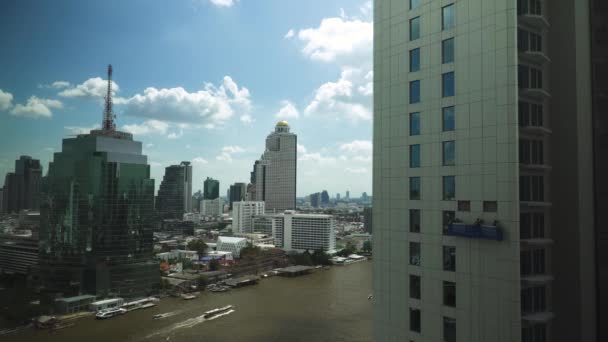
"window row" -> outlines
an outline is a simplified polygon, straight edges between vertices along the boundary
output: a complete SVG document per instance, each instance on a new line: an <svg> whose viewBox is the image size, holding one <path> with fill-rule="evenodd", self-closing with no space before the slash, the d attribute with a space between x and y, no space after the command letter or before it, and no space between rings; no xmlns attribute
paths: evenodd
<svg viewBox="0 0 608 342"><path fill-rule="evenodd" d="M518 50L522 52L526 51L537 52L543 52L542 45L542 36L539 34L525 30L520 28L518 31Z"/></svg>
<svg viewBox="0 0 608 342"><path fill-rule="evenodd" d="M442 108L442 131L455 131L455 108L456 107L452 106ZM412 136L421 135L421 112L414 112L409 114L409 135Z"/></svg>
<svg viewBox="0 0 608 342"><path fill-rule="evenodd" d="M519 144L519 161L521 164L540 165L544 164L544 149L542 140L534 140L520 139Z"/></svg>
<svg viewBox="0 0 608 342"><path fill-rule="evenodd" d="M454 318L443 316L443 342L456 342L456 321ZM410 308L409 316L410 318L410 331L420 333L422 326L421 317L421 313L420 309Z"/></svg>
<svg viewBox="0 0 608 342"><path fill-rule="evenodd" d="M518 15L538 15L538 16L542 15L542 5L541 0L518 0L517 5L517 11Z"/></svg>
<svg viewBox="0 0 608 342"><path fill-rule="evenodd" d="M520 239L526 239L545 238L545 217L543 212L524 212L520 214Z"/></svg>
<svg viewBox="0 0 608 342"><path fill-rule="evenodd" d="M443 246L443 270L445 271L456 272L456 247L452 246ZM421 244L418 242L409 242L409 261L410 265L416 266L420 266L421 260Z"/></svg>
<svg viewBox="0 0 608 342"><path fill-rule="evenodd" d="M520 177L520 201L533 201L540 202L544 201L544 177L541 175L525 175Z"/></svg>
<svg viewBox="0 0 608 342"><path fill-rule="evenodd" d="M455 165L455 141L443 141L442 144L442 166L451 166ZM419 168L421 165L421 144L414 144L409 146L409 168Z"/></svg>
<svg viewBox="0 0 608 342"><path fill-rule="evenodd" d="M542 104L523 102L525 101L519 101L518 107L519 125L525 127L532 126L539 127L543 126L543 106Z"/></svg>
<svg viewBox="0 0 608 342"><path fill-rule="evenodd" d="M543 85L543 81L542 70L538 68L530 66L524 65L518 65L518 85L520 89L542 89Z"/></svg>
<svg viewBox="0 0 608 342"><path fill-rule="evenodd" d="M456 307L456 283L448 281L443 281L443 305L450 307ZM421 277L417 275L410 275L409 284L409 294L410 298L415 299L421 299L422 284Z"/></svg>
<svg viewBox="0 0 608 342"><path fill-rule="evenodd" d="M442 41L442 63L445 64L454 62L454 38L450 38ZM416 72L420 70L421 54L421 48L416 48L409 51L409 72Z"/></svg>
<svg viewBox="0 0 608 342"><path fill-rule="evenodd" d="M546 270L546 265L545 250L543 247L538 249L524 250L520 252L520 271L522 276L541 275L545 274Z"/></svg>
<svg viewBox="0 0 608 342"><path fill-rule="evenodd" d="M421 209L409 209L409 232L414 233L421 233ZM443 232L444 236L447 233L448 225L455 221L455 211L447 211L442 211L442 222ZM483 212L497 212L497 201L483 201ZM470 211L470 201L458 201L458 211Z"/></svg>
<svg viewBox="0 0 608 342"><path fill-rule="evenodd" d="M546 287L542 285L537 286L527 287L521 289L521 310L524 314L528 314L547 311L546 298Z"/></svg>
<svg viewBox="0 0 608 342"><path fill-rule="evenodd" d="M451 4L442 8L442 30L447 30L452 29L455 25L455 15L454 4ZM421 17L420 16L410 19L409 24L409 40L411 41L419 39L421 35ZM414 3L413 5L411 0L410 3L410 9L414 9L419 6L419 0Z"/></svg>
<svg viewBox="0 0 608 342"><path fill-rule="evenodd" d="M456 195L455 176L442 176L442 200L455 200ZM421 200L421 177L409 177L409 200Z"/></svg>
<svg viewBox="0 0 608 342"><path fill-rule="evenodd" d="M454 72L448 72L443 74L442 75L442 97L451 97L455 95L455 79ZM421 103L421 81L419 80L409 81L409 103L412 104Z"/></svg>

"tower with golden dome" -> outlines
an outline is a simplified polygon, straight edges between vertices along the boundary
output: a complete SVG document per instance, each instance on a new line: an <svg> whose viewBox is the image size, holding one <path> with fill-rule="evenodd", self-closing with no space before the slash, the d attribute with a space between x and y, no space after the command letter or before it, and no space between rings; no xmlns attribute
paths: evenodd
<svg viewBox="0 0 608 342"><path fill-rule="evenodd" d="M266 139L266 149L260 159L255 162L251 178L252 188L253 200L260 201L264 201L266 210L272 212L295 209L296 205L297 153L297 135L290 132L290 126L286 121L282 120L275 125L275 130L268 135Z"/></svg>

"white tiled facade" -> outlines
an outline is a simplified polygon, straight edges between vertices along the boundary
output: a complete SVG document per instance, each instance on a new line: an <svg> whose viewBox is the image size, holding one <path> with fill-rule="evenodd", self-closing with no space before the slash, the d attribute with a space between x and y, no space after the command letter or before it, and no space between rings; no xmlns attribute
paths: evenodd
<svg viewBox="0 0 608 342"><path fill-rule="evenodd" d="M241 249L247 246L247 239L238 237L230 237L220 236L217 241L216 250L223 252L230 252L236 258L240 258L240 253Z"/></svg>
<svg viewBox="0 0 608 342"><path fill-rule="evenodd" d="M515 0L426 0L414 1L394 0L375 0L374 13L374 201L373 208L374 242L374 341L419 341L508 342L521 340L520 279L518 121L518 92L517 77L518 63L517 34L518 18ZM444 235L444 218L448 215L471 225L479 218L490 225L496 220L505 237L499 241ZM453 59L443 60L442 42L453 38ZM410 69L410 50L419 49L419 68ZM420 100L416 102L409 97L414 80L420 83ZM443 78L454 75L454 94L443 89ZM419 130L410 130L411 113L419 113ZM412 209L420 212L419 228L409 222ZM444 119L444 108L453 108L454 123ZM453 158L445 158L444 142L454 147ZM413 20L419 20L419 37L409 30ZM420 194L410 194L410 185L420 180ZM420 295L410 290L410 283L419 280ZM447 266L445 256L455 255L455 267ZM444 288L455 288L455 294L446 301ZM455 191L444 192L444 183L449 185L453 178ZM444 10L448 13L444 25L442 16Z"/></svg>
<svg viewBox="0 0 608 342"><path fill-rule="evenodd" d="M223 211L223 202L219 196L218 198L214 199L203 199L200 203L200 212L203 216L212 217L218 217L222 215Z"/></svg>
<svg viewBox="0 0 608 342"><path fill-rule="evenodd" d="M233 202L233 213L232 211L233 222L232 226L234 232L241 233L253 233L253 217L259 215L263 214L265 210L265 203L261 201L242 201L240 202Z"/></svg>

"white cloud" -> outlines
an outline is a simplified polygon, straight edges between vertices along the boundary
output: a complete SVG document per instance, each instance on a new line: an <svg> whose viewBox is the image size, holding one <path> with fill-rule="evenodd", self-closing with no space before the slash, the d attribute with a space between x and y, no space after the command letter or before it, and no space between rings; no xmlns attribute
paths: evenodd
<svg viewBox="0 0 608 342"><path fill-rule="evenodd" d="M95 124L92 125L88 127L76 126L65 126L64 129L68 130L71 135L86 134L95 129L99 129L99 126Z"/></svg>
<svg viewBox="0 0 608 342"><path fill-rule="evenodd" d="M238 0L210 0L211 3L216 6L221 7L230 7L234 5Z"/></svg>
<svg viewBox="0 0 608 342"><path fill-rule="evenodd" d="M144 146L147 148L151 148L155 146L153 143L148 143Z"/></svg>
<svg viewBox="0 0 608 342"><path fill-rule="evenodd" d="M316 114L328 118L338 119L345 118L351 122L368 121L372 119L371 104L371 93L367 94L366 88L368 83L372 81L366 79L370 72L364 73L361 69L353 68L344 68L341 73L340 78L337 82L328 82L322 85L316 90L314 99L311 102L305 109L305 114L312 115Z"/></svg>
<svg viewBox="0 0 608 342"><path fill-rule="evenodd" d="M45 89L51 88L54 89L61 89L71 87L71 83L66 81L56 81L50 84L40 84L39 83L38 88Z"/></svg>
<svg viewBox="0 0 608 342"><path fill-rule="evenodd" d="M18 104L13 107L11 111L10 110L11 115L30 118L38 118L42 117L47 118L52 118L52 113L51 109L58 109L63 108L63 104L59 100L45 99L39 98L35 96L31 96L27 101L26 104Z"/></svg>
<svg viewBox="0 0 608 342"><path fill-rule="evenodd" d="M367 1L360 7L360 11L363 16L371 16L371 15L373 11L373 6L372 1Z"/></svg>
<svg viewBox="0 0 608 342"><path fill-rule="evenodd" d="M303 154L307 152L307 151L306 147L300 144L297 144L297 152L298 154L303 153Z"/></svg>
<svg viewBox="0 0 608 342"><path fill-rule="evenodd" d="M339 150L347 152L353 154L362 155L368 155L372 153L372 142L368 140L354 140L354 141L340 145Z"/></svg>
<svg viewBox="0 0 608 342"><path fill-rule="evenodd" d="M13 96L10 92L5 92L0 89L0 110L3 111L8 109L12 106L12 102Z"/></svg>
<svg viewBox="0 0 608 342"><path fill-rule="evenodd" d="M207 160L201 157L195 157L192 161L194 162L192 163L201 164L207 164L208 162Z"/></svg>
<svg viewBox="0 0 608 342"><path fill-rule="evenodd" d="M369 59L365 64L371 64L371 59L373 44L373 25L371 21L365 21L358 19L348 19L343 12L342 17L324 18L318 28L309 28L298 31L298 38L306 44L301 51L310 59L326 62L333 62L339 59Z"/></svg>
<svg viewBox="0 0 608 342"><path fill-rule="evenodd" d="M293 29L291 29L284 35L284 39L289 39L293 37L294 37L295 33Z"/></svg>
<svg viewBox="0 0 608 342"><path fill-rule="evenodd" d="M146 117L164 121L193 124L211 128L224 123L232 117L236 111L241 113L241 121L251 123L252 119L249 114L251 107L250 91L244 87L239 87L229 76L225 76L220 87L209 83L205 84L204 89L193 92L189 92L182 87L157 89L152 86L144 90L143 94L137 94L129 98L117 99L116 104L123 105L123 114L130 116Z"/></svg>
<svg viewBox="0 0 608 342"><path fill-rule="evenodd" d="M57 95L64 97L72 97L95 98L102 98L106 95L107 89L107 85L108 81L103 79L99 77L95 77L87 80L81 84L77 85L74 87L63 90ZM114 95L119 91L119 87L116 82L112 81L112 95Z"/></svg>
<svg viewBox="0 0 608 342"><path fill-rule="evenodd" d="M216 156L216 159L220 161L232 162L233 160L233 154L242 153L246 150L239 146L235 145L236 146L224 146L221 151L220 155Z"/></svg>
<svg viewBox="0 0 608 342"><path fill-rule="evenodd" d="M49 152L54 152L55 150L55 148L51 147L46 147L42 150Z"/></svg>
<svg viewBox="0 0 608 342"><path fill-rule="evenodd" d="M122 130L136 135L159 134L164 135L168 132L169 124L165 122L157 120L148 120L140 124L134 124L126 125L122 126Z"/></svg>
<svg viewBox="0 0 608 342"><path fill-rule="evenodd" d="M349 173L358 174L367 173L367 169L362 167L356 168L352 168L349 167L345 168L345 171Z"/></svg>
<svg viewBox="0 0 608 342"><path fill-rule="evenodd" d="M172 132L167 135L167 138L170 139L178 139L182 137L183 135L183 129L180 129L179 132Z"/></svg>
<svg viewBox="0 0 608 342"><path fill-rule="evenodd" d="M282 107L281 108L275 115L276 118L283 119L298 119L300 115L299 112L293 103L289 101L285 100L284 99L281 103Z"/></svg>

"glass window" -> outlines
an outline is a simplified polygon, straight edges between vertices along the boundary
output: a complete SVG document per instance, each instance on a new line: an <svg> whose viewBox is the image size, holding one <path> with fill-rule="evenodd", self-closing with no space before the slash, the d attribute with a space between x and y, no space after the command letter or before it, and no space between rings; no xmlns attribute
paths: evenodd
<svg viewBox="0 0 608 342"><path fill-rule="evenodd" d="M414 145L410 145L410 168L419 168L420 166L420 147L419 143Z"/></svg>
<svg viewBox="0 0 608 342"><path fill-rule="evenodd" d="M420 0L410 0L409 2L409 6L410 10L414 9L418 7L419 7L420 3Z"/></svg>
<svg viewBox="0 0 608 342"><path fill-rule="evenodd" d="M529 43L529 35L528 31L522 29L518 29L518 50L521 51L528 51Z"/></svg>
<svg viewBox="0 0 608 342"><path fill-rule="evenodd" d="M410 127L410 135L412 136L421 134L420 133L420 115L419 111L414 113L410 113L410 121L409 119Z"/></svg>
<svg viewBox="0 0 608 342"><path fill-rule="evenodd" d="M456 268L456 248L453 246L443 246L443 270L446 271L450 271L454 272Z"/></svg>
<svg viewBox="0 0 608 342"><path fill-rule="evenodd" d="M454 72L447 72L449 73L444 73L442 76L442 95L443 97L447 97L454 96L455 94L455 81Z"/></svg>
<svg viewBox="0 0 608 342"><path fill-rule="evenodd" d="M420 71L420 50L421 49L417 48L416 49L410 50L410 72Z"/></svg>
<svg viewBox="0 0 608 342"><path fill-rule="evenodd" d="M419 333L421 330L421 314L419 309L416 309L410 308L410 330Z"/></svg>
<svg viewBox="0 0 608 342"><path fill-rule="evenodd" d="M420 276L414 275L410 275L410 298L419 299L421 298L421 280Z"/></svg>
<svg viewBox="0 0 608 342"><path fill-rule="evenodd" d="M537 275L545 274L545 253L544 249L536 249L532 250L524 250L521 252L520 263L521 275L532 275L539 274Z"/></svg>
<svg viewBox="0 0 608 342"><path fill-rule="evenodd" d="M520 201L536 201L540 202L544 201L544 176L535 176L528 175L524 176L520 176Z"/></svg>
<svg viewBox="0 0 608 342"><path fill-rule="evenodd" d="M410 232L419 233L420 231L420 224L421 220L420 215L420 210L418 209L410 209L409 212L409 218L410 224L409 229L410 227Z"/></svg>
<svg viewBox="0 0 608 342"><path fill-rule="evenodd" d="M529 325L522 327L522 342L547 342L546 331L546 323L537 323L539 324Z"/></svg>
<svg viewBox="0 0 608 342"><path fill-rule="evenodd" d="M455 176L443 176L443 200L454 200L455 198Z"/></svg>
<svg viewBox="0 0 608 342"><path fill-rule="evenodd" d="M458 211L469 212L470 210L470 201L458 201L457 205L458 207Z"/></svg>
<svg viewBox="0 0 608 342"><path fill-rule="evenodd" d="M447 39L442 41L442 63L447 64L445 63L450 63L454 62L454 38L450 38L452 39Z"/></svg>
<svg viewBox="0 0 608 342"><path fill-rule="evenodd" d="M455 164L455 141L444 141L442 144L442 157L443 165L446 166L451 166Z"/></svg>
<svg viewBox="0 0 608 342"><path fill-rule="evenodd" d="M410 98L409 100L410 104L419 103L420 101L420 80L410 81L410 90L409 94Z"/></svg>
<svg viewBox="0 0 608 342"><path fill-rule="evenodd" d="M410 192L410 200L419 200L421 197L421 182L420 177L411 177L409 178Z"/></svg>
<svg viewBox="0 0 608 342"><path fill-rule="evenodd" d="M524 239L545 238L544 222L545 220L543 212L526 212L520 214L520 238Z"/></svg>
<svg viewBox="0 0 608 342"><path fill-rule="evenodd" d="M410 41L412 41L420 38L420 17L417 17L410 20Z"/></svg>
<svg viewBox="0 0 608 342"><path fill-rule="evenodd" d="M442 108L442 127L443 131L451 131L455 130L455 107L453 106L449 106L451 107L446 107Z"/></svg>
<svg viewBox="0 0 608 342"><path fill-rule="evenodd" d="M453 28L455 24L454 13L454 4L452 4L442 8L442 30L445 30Z"/></svg>
<svg viewBox="0 0 608 342"><path fill-rule="evenodd" d="M456 320L453 318L447 317L443 317L443 342L456 342Z"/></svg>
<svg viewBox="0 0 608 342"><path fill-rule="evenodd" d="M517 11L518 15L527 14L528 12L528 0L518 0L517 7Z"/></svg>
<svg viewBox="0 0 608 342"><path fill-rule="evenodd" d="M486 212L497 212L497 202L495 201L484 201L483 204L483 211Z"/></svg>
<svg viewBox="0 0 608 342"><path fill-rule="evenodd" d="M443 305L451 307L455 307L456 305L456 284L453 282L447 281L443 281Z"/></svg>
<svg viewBox="0 0 608 342"><path fill-rule="evenodd" d="M419 266L420 266L421 259L420 250L420 243L416 242L411 242L410 241L409 246L410 265Z"/></svg>
<svg viewBox="0 0 608 342"><path fill-rule="evenodd" d="M519 144L519 160L521 164L542 165L544 162L544 152L543 141L539 140L534 140L520 139Z"/></svg>
<svg viewBox="0 0 608 342"><path fill-rule="evenodd" d="M528 88L529 84L529 69L527 66L523 65L519 65L518 68L518 84L519 88Z"/></svg>
<svg viewBox="0 0 608 342"><path fill-rule="evenodd" d="M447 233L449 223L450 225L455 219L455 212L453 211L443 211L442 214L442 222L443 234L446 235Z"/></svg>

